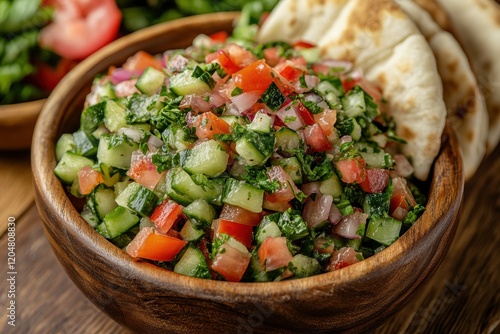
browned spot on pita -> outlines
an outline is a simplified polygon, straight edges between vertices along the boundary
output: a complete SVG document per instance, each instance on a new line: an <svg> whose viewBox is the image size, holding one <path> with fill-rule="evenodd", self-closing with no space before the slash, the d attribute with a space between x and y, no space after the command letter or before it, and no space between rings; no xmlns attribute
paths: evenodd
<svg viewBox="0 0 500 334"><path fill-rule="evenodd" d="M416 102L414 98L412 97L410 97L407 102L407 107L411 108L412 109L414 108L416 104L415 102Z"/></svg>
<svg viewBox="0 0 500 334"><path fill-rule="evenodd" d="M469 142L472 142L473 141L475 136L474 137L474 132L470 129L469 128L466 134L466 137Z"/></svg>
<svg viewBox="0 0 500 334"><path fill-rule="evenodd" d="M414 133L412 129L404 125L401 128L401 135L404 139L408 140L412 140L416 138L416 134Z"/></svg>
<svg viewBox="0 0 500 334"><path fill-rule="evenodd" d="M293 17L289 22L290 29L291 28L293 29L294 27L297 23L297 18L295 17Z"/></svg>
<svg viewBox="0 0 500 334"><path fill-rule="evenodd" d="M386 0L372 0L368 1L360 1L358 6L353 12L349 20L348 25L350 29L358 29L373 32L377 32L381 30L385 13L389 13L395 17L399 16L404 17L405 15L401 9L394 2Z"/></svg>
<svg viewBox="0 0 500 334"><path fill-rule="evenodd" d="M496 104L498 105L493 105L491 114L490 112L489 115L490 119L489 117L490 124L497 124L500 120L500 105Z"/></svg>
<svg viewBox="0 0 500 334"><path fill-rule="evenodd" d="M452 27L451 21L446 11L438 4L436 0L414 0L418 5L427 11L441 28L445 30L450 31Z"/></svg>
<svg viewBox="0 0 500 334"><path fill-rule="evenodd" d="M426 155L426 156L430 156L435 149L436 145L435 144L439 142L440 142L440 138L441 134L431 133L430 133L427 138L425 150L424 152L428 153Z"/></svg>
<svg viewBox="0 0 500 334"><path fill-rule="evenodd" d="M453 61L448 63L447 65L447 69L451 72L455 72L458 66L458 61L456 60Z"/></svg>
<svg viewBox="0 0 500 334"><path fill-rule="evenodd" d="M461 119L465 119L470 116L476 112L476 98L473 90L471 89L468 93L464 98L462 102L455 107L455 115L461 118Z"/></svg>
<svg viewBox="0 0 500 334"><path fill-rule="evenodd" d="M406 73L410 72L412 68L411 63L407 62L404 62L397 65L398 68L401 72Z"/></svg>
<svg viewBox="0 0 500 334"><path fill-rule="evenodd" d="M387 79L385 73L380 73L377 78L377 81L380 86L385 87L387 84Z"/></svg>

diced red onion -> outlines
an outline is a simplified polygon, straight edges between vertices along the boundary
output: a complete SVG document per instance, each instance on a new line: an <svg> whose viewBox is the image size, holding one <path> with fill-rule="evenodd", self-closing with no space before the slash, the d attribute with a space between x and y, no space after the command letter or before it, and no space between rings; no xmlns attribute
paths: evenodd
<svg viewBox="0 0 500 334"><path fill-rule="evenodd" d="M226 100L219 92L213 91L209 96L209 101L208 101L213 107L217 108L223 105L226 101Z"/></svg>
<svg viewBox="0 0 500 334"><path fill-rule="evenodd" d="M253 91L249 92L246 92L232 97L232 101L233 103L240 113L243 113L247 111L252 108L253 105L258 101L261 96L261 93Z"/></svg>
<svg viewBox="0 0 500 334"><path fill-rule="evenodd" d="M338 74L349 72L352 68L353 66L352 62L342 60L332 59L324 59L321 61L321 65L322 64L329 67L330 68L339 69Z"/></svg>
<svg viewBox="0 0 500 334"><path fill-rule="evenodd" d="M351 136L347 135L346 136L342 136L340 139L339 144L340 146L345 143L352 142L353 140Z"/></svg>
<svg viewBox="0 0 500 334"><path fill-rule="evenodd" d="M299 115L295 107L292 102L290 102L280 109L278 110L276 114L281 121L286 124L286 126L294 130L297 130L303 127L305 124Z"/></svg>
<svg viewBox="0 0 500 334"><path fill-rule="evenodd" d="M308 75L304 75L304 79L306 86L307 87L303 87L301 81L299 80L295 83L295 87L294 88L295 92L301 94L309 91L317 85L320 81L320 79L316 76Z"/></svg>
<svg viewBox="0 0 500 334"><path fill-rule="evenodd" d="M127 80L129 80L135 77L137 77L141 75L142 71L138 70L132 71L121 68L116 68L111 74L111 79L110 77L111 83L115 85Z"/></svg>
<svg viewBox="0 0 500 334"><path fill-rule="evenodd" d="M233 104L235 103L226 103L226 110L224 114L227 115L239 116L243 115L239 112L238 108Z"/></svg>
<svg viewBox="0 0 500 334"><path fill-rule="evenodd" d="M328 218L331 224L335 225L339 223L339 222L343 217L343 215L335 204L332 204Z"/></svg>
<svg viewBox="0 0 500 334"><path fill-rule="evenodd" d="M333 233L348 239L359 239L361 238L356 232L358 228L361 223L366 223L368 215L365 213L355 211L353 214L343 217L333 229Z"/></svg>
<svg viewBox="0 0 500 334"><path fill-rule="evenodd" d="M196 95L186 95L182 100L179 106L181 109L189 107L194 111L198 113L211 111L212 105L204 99Z"/></svg>
<svg viewBox="0 0 500 334"><path fill-rule="evenodd" d="M397 154L392 158L396 161L395 168L396 172L397 171L398 175L405 178L409 176L414 173L414 169L413 167L405 156L401 154Z"/></svg>
<svg viewBox="0 0 500 334"><path fill-rule="evenodd" d="M301 186L301 190L305 195L309 196L314 193L316 194L320 194L321 193L319 189L320 189L320 182L318 181L314 181L316 182L312 182L306 183Z"/></svg>
<svg viewBox="0 0 500 334"><path fill-rule="evenodd" d="M329 108L328 104L318 95L313 93L309 93L304 95L305 100L311 101L316 103L317 105L323 109L325 109Z"/></svg>
<svg viewBox="0 0 500 334"><path fill-rule="evenodd" d="M403 221L406 216L408 212L408 210L402 207L398 207L392 212L391 217L392 217L398 220Z"/></svg>
<svg viewBox="0 0 500 334"><path fill-rule="evenodd" d="M155 152L163 145L163 141L159 138L154 135L150 135L147 142L148 150L151 152Z"/></svg>
<svg viewBox="0 0 500 334"><path fill-rule="evenodd" d="M388 141L388 139L386 135L384 134L376 134L378 135L373 135L371 138L372 141L376 142L379 147L384 148L386 145Z"/></svg>
<svg viewBox="0 0 500 334"><path fill-rule="evenodd" d="M317 194L314 196L310 196L306 201L303 211L303 217L307 224L310 228L314 228L318 226L327 221L328 221L329 215L333 201L333 197L330 195L321 194Z"/></svg>
<svg viewBox="0 0 500 334"><path fill-rule="evenodd" d="M124 97L132 95L135 93L139 93L138 89L135 86L137 79L131 79L129 80L123 81L119 83L115 86L115 95L118 97Z"/></svg>

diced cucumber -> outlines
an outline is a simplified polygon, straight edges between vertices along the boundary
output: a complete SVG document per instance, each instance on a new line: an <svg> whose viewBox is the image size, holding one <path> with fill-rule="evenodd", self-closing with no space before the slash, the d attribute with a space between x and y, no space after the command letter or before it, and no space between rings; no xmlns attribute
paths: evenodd
<svg viewBox="0 0 500 334"><path fill-rule="evenodd" d="M299 134L295 131L287 127L283 126L276 131L275 135L276 139L275 146L278 152L284 156L288 157L293 155L296 150L300 148L302 140Z"/></svg>
<svg viewBox="0 0 500 334"><path fill-rule="evenodd" d="M163 131L162 136L166 145L172 149L179 151L185 150L189 146L193 143L192 139L187 135L186 131L182 126L172 125L167 128Z"/></svg>
<svg viewBox="0 0 500 334"><path fill-rule="evenodd" d="M126 108L119 104L114 100L108 100L105 102L104 113L104 118L103 122L107 129L112 132L117 132L121 128L127 126L126 117Z"/></svg>
<svg viewBox="0 0 500 334"><path fill-rule="evenodd" d="M105 102L101 102L87 107L82 111L80 118L80 122L82 130L89 134L90 134L97 129L99 125L103 123L104 112Z"/></svg>
<svg viewBox="0 0 500 334"><path fill-rule="evenodd" d="M399 238L402 222L393 218L389 217L374 217L369 220L368 226L366 230L366 237L367 237L380 243L385 246L389 246Z"/></svg>
<svg viewBox="0 0 500 334"><path fill-rule="evenodd" d="M220 118L229 124L231 128L233 128L235 124L243 125L244 126L248 124L248 120L247 118L243 116L231 115L223 115L225 116L221 116Z"/></svg>
<svg viewBox="0 0 500 334"><path fill-rule="evenodd" d="M229 171L229 174L234 178L238 180L243 180L243 176L247 175L247 172L245 168L246 164L246 163L244 159L235 159Z"/></svg>
<svg viewBox="0 0 500 334"><path fill-rule="evenodd" d="M174 169L170 169L160 180L156 186L154 190L159 197L163 197L162 194L166 194L169 198L184 206L189 205L193 200L189 197L183 194L178 193L177 191L172 188L172 182L174 174Z"/></svg>
<svg viewBox="0 0 500 334"><path fill-rule="evenodd" d="M100 222L99 218L97 216L88 205L84 205L84 206L81 213L82 218L93 228L95 229L99 224Z"/></svg>
<svg viewBox="0 0 500 334"><path fill-rule="evenodd" d="M298 240L307 236L309 233L307 224L302 217L300 213L292 210L293 209L288 209L282 213L277 223L277 224L281 231L288 240Z"/></svg>
<svg viewBox="0 0 500 334"><path fill-rule="evenodd" d="M188 153L183 161L182 166L189 174L204 174L210 177L214 177L223 173L226 169L229 157L227 153L216 140L210 140L204 141L194 146L192 149L187 151Z"/></svg>
<svg viewBox="0 0 500 334"><path fill-rule="evenodd" d="M258 213L262 212L262 208L264 193L264 191L249 184L244 181L239 181L235 179L229 178L226 182L223 194L222 201L228 204L238 206L242 208L246 209L252 212Z"/></svg>
<svg viewBox="0 0 500 334"><path fill-rule="evenodd" d="M139 222L139 217L126 208L121 206L117 206L117 207L106 215L103 220L103 223L107 232L107 238L111 239L116 237L124 233L134 226Z"/></svg>
<svg viewBox="0 0 500 334"><path fill-rule="evenodd" d="M360 223L355 233L361 237L358 239L349 239L347 240L347 244L350 248L351 247L357 251L361 245L363 239L365 235L366 227L366 223Z"/></svg>
<svg viewBox="0 0 500 334"><path fill-rule="evenodd" d="M258 227L255 235L255 239L257 243L258 246L263 243L266 238L269 237L278 237L282 236L282 233L276 222L272 220L264 218L261 223Z"/></svg>
<svg viewBox="0 0 500 334"><path fill-rule="evenodd" d="M196 228L192 222L190 221L192 220L187 220L180 232L180 235L183 240L190 242L194 242L199 240L205 234L204 230Z"/></svg>
<svg viewBox="0 0 500 334"><path fill-rule="evenodd" d="M346 118L345 120L337 122L334 127L339 131L341 137L347 135L351 136L354 141L358 141L361 137L362 133L362 130L355 118Z"/></svg>
<svg viewBox="0 0 500 334"><path fill-rule="evenodd" d="M198 249L191 246L187 248L182 256L175 266L174 268L174 272L184 275L201 278L205 278L209 279L211 276L209 268L205 258L202 252Z"/></svg>
<svg viewBox="0 0 500 334"><path fill-rule="evenodd" d="M165 83L166 75L162 72L152 67L147 67L138 79L136 84L136 88L143 93L148 95L152 95L158 91L159 91L163 84Z"/></svg>
<svg viewBox="0 0 500 334"><path fill-rule="evenodd" d="M99 167L100 167L103 177L105 186L111 187L115 185L116 183L120 181L120 173L116 169L109 166L105 164L101 163Z"/></svg>
<svg viewBox="0 0 500 334"><path fill-rule="evenodd" d="M320 94L328 104L332 108L338 108L341 104L340 96L344 94L342 83L340 79L337 80L330 80L328 81L324 80L319 83L315 88Z"/></svg>
<svg viewBox="0 0 500 334"><path fill-rule="evenodd" d="M311 276L320 273L321 269L320 263L315 259L302 254L296 254L293 258L288 267L294 274L294 276L298 278Z"/></svg>
<svg viewBox="0 0 500 334"><path fill-rule="evenodd" d="M56 144L55 153L56 151L56 161L60 161L63 154L67 152L71 151L75 148L75 144L74 139L72 134L66 133L60 137Z"/></svg>
<svg viewBox="0 0 500 334"><path fill-rule="evenodd" d="M296 157L288 157L290 158L285 158L277 159L272 161L272 165L276 165L281 166L284 170L291 178L295 184L302 184L303 180L303 174L301 165L299 161Z"/></svg>
<svg viewBox="0 0 500 334"><path fill-rule="evenodd" d="M98 141L94 138L89 136L81 129L73 133L73 138L75 146L74 152L80 155L87 157L91 157L96 154L97 150Z"/></svg>
<svg viewBox="0 0 500 334"><path fill-rule="evenodd" d="M77 177L78 171L86 166L93 166L94 162L90 159L72 152L67 152L62 155L60 160L55 167L54 172L65 184L71 185Z"/></svg>
<svg viewBox="0 0 500 334"><path fill-rule="evenodd" d="M108 134L111 132L103 125L105 124L101 124L96 130L91 133L92 136L98 140L104 135Z"/></svg>
<svg viewBox="0 0 500 334"><path fill-rule="evenodd" d="M183 213L191 220L194 227L198 228L202 228L211 226L212 222L215 218L216 212L212 205L211 205L205 200L201 198L195 200L183 209Z"/></svg>
<svg viewBox="0 0 500 334"><path fill-rule="evenodd" d="M357 142L353 146L358 150L368 166L376 168L385 168L386 166L385 152L382 148L374 147L366 143Z"/></svg>
<svg viewBox="0 0 500 334"><path fill-rule="evenodd" d="M257 165L262 164L272 155L274 147L275 142L274 133L272 132L267 134L265 133L260 133L250 130L245 132L244 136L238 139L235 144L235 149L238 154L245 160L247 164L253 166Z"/></svg>
<svg viewBox="0 0 500 334"><path fill-rule="evenodd" d="M247 128L253 131L255 131L261 133L270 133L271 131L272 121L270 116L265 113L258 111L250 124L248 124Z"/></svg>
<svg viewBox="0 0 500 334"><path fill-rule="evenodd" d="M117 135L105 135L100 139L97 153L97 157L100 163L103 163L109 166L124 169L128 169L130 166L132 153L138 149L139 145L135 142L129 139L122 135L120 139L116 140ZM115 145L114 142L118 142Z"/></svg>
<svg viewBox="0 0 500 334"><path fill-rule="evenodd" d="M93 190L90 197L93 202L93 207L99 219L102 220L105 216L108 213L117 207L118 204L116 203L115 198L114 190L106 187L104 184L101 184L96 187Z"/></svg>
<svg viewBox="0 0 500 334"><path fill-rule="evenodd" d="M326 195L330 195L335 199L340 198L343 193L343 187L341 182L337 174L336 173L332 173L332 175L328 178L322 181L320 181L320 187L319 189L321 193Z"/></svg>
<svg viewBox="0 0 500 334"><path fill-rule="evenodd" d="M354 117L362 115L365 112L366 108L364 93L362 90L350 90L341 100L342 104L345 114L349 117Z"/></svg>
<svg viewBox="0 0 500 334"><path fill-rule="evenodd" d="M129 209L134 212L142 216L148 216L151 214L158 202L158 197L155 193L136 182L133 182L128 185L126 189L121 192L116 198L116 202L119 205Z"/></svg>
<svg viewBox="0 0 500 334"><path fill-rule="evenodd" d="M199 95L207 94L211 92L211 87L204 81L199 78L193 77L193 70L186 69L182 72L177 74L170 77L170 82L169 87L172 92L178 96L182 96L194 94Z"/></svg>
<svg viewBox="0 0 500 334"><path fill-rule="evenodd" d="M275 82L271 82L271 83L267 89L262 95L260 99L267 107L274 111L277 111L283 104L286 100L286 96L281 92L278 86Z"/></svg>
<svg viewBox="0 0 500 334"><path fill-rule="evenodd" d="M202 198L211 203L219 201L222 191L222 185L219 183L212 180L209 184L202 186L197 185L192 179L190 175L180 167L176 167L170 170L173 171L171 183L172 189L173 189L180 194L190 198L190 202L194 201L195 199Z"/></svg>
<svg viewBox="0 0 500 334"><path fill-rule="evenodd" d="M316 47L312 47L310 48L304 48L299 50L299 54L303 56L307 63L312 63L316 62L320 59L321 55L321 51L320 48Z"/></svg>

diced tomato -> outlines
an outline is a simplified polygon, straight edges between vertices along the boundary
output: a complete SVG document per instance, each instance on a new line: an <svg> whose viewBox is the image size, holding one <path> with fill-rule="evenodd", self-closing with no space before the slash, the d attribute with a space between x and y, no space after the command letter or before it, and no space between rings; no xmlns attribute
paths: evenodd
<svg viewBox="0 0 500 334"><path fill-rule="evenodd" d="M226 242L219 248L224 250L217 253L213 261L211 268L222 276L228 281L235 282L240 282L250 262L251 256L250 252L243 253L238 249L228 244L228 242Z"/></svg>
<svg viewBox="0 0 500 334"><path fill-rule="evenodd" d="M157 232L151 227L143 227L126 248L126 252L133 257L147 259L157 261L172 261L187 243L186 241L179 239Z"/></svg>
<svg viewBox="0 0 500 334"><path fill-rule="evenodd" d="M40 31L39 40L39 44L44 48L49 49L67 59L82 60L112 41L116 38L120 28L122 15L114 0L75 0L71 1L54 1L55 10L52 21Z"/></svg>
<svg viewBox="0 0 500 334"><path fill-rule="evenodd" d="M207 139L214 139L215 134L230 134L230 127L228 123L211 112L205 112L197 117L192 126L196 127L196 135L200 140Z"/></svg>
<svg viewBox="0 0 500 334"><path fill-rule="evenodd" d="M227 204L224 204L221 212L219 218L242 224L253 226L258 226L262 218L262 213L255 213L240 207Z"/></svg>
<svg viewBox="0 0 500 334"><path fill-rule="evenodd" d="M273 211L278 212L283 212L290 208L292 208L292 204L291 206L290 202L270 202L265 196L263 203L263 207L264 209Z"/></svg>
<svg viewBox="0 0 500 334"><path fill-rule="evenodd" d="M251 246L252 240L252 231L253 233L252 225L243 224L224 219L218 219L213 222L212 226L214 230L216 236L222 234L226 234L231 236L238 241L244 245L248 248L252 247Z"/></svg>
<svg viewBox="0 0 500 334"><path fill-rule="evenodd" d="M252 91L257 91L263 93L270 85L274 81L273 72L271 67L265 63L265 60L258 60L233 74L233 80L236 86L240 88L245 92Z"/></svg>
<svg viewBox="0 0 500 334"><path fill-rule="evenodd" d="M312 152L323 152L328 150L332 148L332 147L327 137L323 131L319 124L315 123L314 125L310 126L306 126L304 130L305 141L309 147Z"/></svg>
<svg viewBox="0 0 500 334"><path fill-rule="evenodd" d="M138 183L151 190L153 190L161 178L164 173L158 173L156 166L152 161L152 157L150 154L144 155L140 150L136 150L138 151L133 152L131 159L131 164L130 168L127 172L127 175L134 179Z"/></svg>
<svg viewBox="0 0 500 334"><path fill-rule="evenodd" d="M168 233L171 229L173 225L177 222L182 215L183 206L182 206L175 202L167 199L157 206L151 215L150 219L154 224L156 226L157 230L163 233Z"/></svg>
<svg viewBox="0 0 500 334"><path fill-rule="evenodd" d="M34 77L29 79L37 86L48 92L52 91L57 85L62 78L74 67L80 62L78 61L61 58L55 67L40 61L35 61L36 71L33 76Z"/></svg>
<svg viewBox="0 0 500 334"><path fill-rule="evenodd" d="M78 187L80 194L85 195L90 194L95 187L99 184L104 182L102 173L88 166L86 166L78 171L77 175L78 183Z"/></svg>
<svg viewBox="0 0 500 334"><path fill-rule="evenodd" d="M141 50L133 55L134 56L129 57L122 67L129 71L144 71L148 67L152 67L158 70L162 70L161 61L152 55L146 52Z"/></svg>
<svg viewBox="0 0 500 334"><path fill-rule="evenodd" d="M232 75L233 73L237 72L241 69L240 66L236 65L225 50L219 50L217 53L217 58L219 62L225 71L228 75Z"/></svg>
<svg viewBox="0 0 500 334"><path fill-rule="evenodd" d="M259 248L258 251L258 256L261 264L265 271L271 271L287 266L289 262L293 259L293 256L288 248L287 243L286 237L267 237Z"/></svg>
<svg viewBox="0 0 500 334"><path fill-rule="evenodd" d="M352 78L349 77L342 80L343 87L346 93L349 91L360 82L360 79L356 79Z"/></svg>
<svg viewBox="0 0 500 334"><path fill-rule="evenodd" d="M361 188L364 192L371 193L382 193L388 185L389 181L389 171L385 169L366 169L366 176L364 180L359 184Z"/></svg>
<svg viewBox="0 0 500 334"><path fill-rule="evenodd" d="M282 61L282 57L280 57L279 51L277 47L270 47L272 48L268 48L264 49L264 57L266 60L267 64L268 64L273 67L277 65Z"/></svg>
<svg viewBox="0 0 500 334"><path fill-rule="evenodd" d="M280 188L271 194L265 193L265 197L268 201L273 203L280 202L288 202L294 198L296 194L300 191L295 184L288 173L285 172L281 166L272 166L267 172L268 177L272 181L276 180L279 182Z"/></svg>
<svg viewBox="0 0 500 334"><path fill-rule="evenodd" d="M327 137L331 135L333 132L334 126L336 122L337 117L335 116L337 115L336 110L331 109L327 108L328 109L324 109L321 113L315 114L313 116L314 120L322 129L324 133Z"/></svg>
<svg viewBox="0 0 500 334"><path fill-rule="evenodd" d="M228 37L228 33L225 31L221 31L214 33L209 35L209 36L213 41L217 42L222 43L226 41Z"/></svg>
<svg viewBox="0 0 500 334"><path fill-rule="evenodd" d="M309 42L303 40L299 40L295 42L294 41L293 47L297 49L306 49L315 47L315 44L313 44Z"/></svg>
<svg viewBox="0 0 500 334"><path fill-rule="evenodd" d="M348 159L340 160L335 163L336 167L340 172L342 176L342 181L348 183L359 183L363 182L366 176L366 170L365 172L366 164L363 158L350 158Z"/></svg>
<svg viewBox="0 0 500 334"><path fill-rule="evenodd" d="M409 209L409 205L414 206L417 204L412 194L410 189L408 187L405 179L401 177L393 178L393 183L394 189L390 201L390 208L389 212L390 216L396 219L400 220L404 219Z"/></svg>
<svg viewBox="0 0 500 334"><path fill-rule="evenodd" d="M285 79L289 82L296 82L304 73L306 69L305 65L302 65L299 60L304 58L301 57L294 61L290 60L287 60L276 65L274 69Z"/></svg>
<svg viewBox="0 0 500 334"><path fill-rule="evenodd" d="M298 101L297 106L297 111L300 117L306 125L314 125L315 123L315 119L313 116L312 112L306 107L304 105L302 102Z"/></svg>

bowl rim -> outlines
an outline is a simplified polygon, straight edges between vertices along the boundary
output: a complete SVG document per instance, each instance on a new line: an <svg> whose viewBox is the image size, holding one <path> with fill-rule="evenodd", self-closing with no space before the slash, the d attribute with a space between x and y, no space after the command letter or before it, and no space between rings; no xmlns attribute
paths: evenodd
<svg viewBox="0 0 500 334"><path fill-rule="evenodd" d="M132 259L129 255L101 236L83 220L69 199L62 185L53 172L55 165L54 151L56 136L62 121L58 114L57 107L71 91L74 84L83 79L76 74L83 72L89 72L97 62L101 62L114 53L115 49L127 50L127 45L137 43L146 35L157 34L166 29L178 29L184 26L214 19L225 20L234 20L239 14L234 12L200 15L179 19L144 29L118 39L78 64L61 82L45 102L36 125L32 145L32 168L35 188L39 194L43 194L44 198L37 197L37 201L43 201L50 209L54 222L69 221L64 228L80 235L80 241L90 248L94 249L112 265L133 270L141 275L141 279L154 282L161 286L175 287L176 291L203 296L210 295L212 299L218 294L225 295L230 294L248 300L256 296L262 297L309 292L320 286L336 286L350 281L361 280L368 274L382 269L387 265L403 262L406 255L421 242L425 242L425 236L434 229L447 227L439 226L439 222L452 211L458 211L457 201L461 203L464 184L461 158L457 160L459 175L454 176L458 191L456 200L447 199L445 211L437 213L438 217L434 222L429 219L435 206L431 205L411 228L396 241L382 252L350 266L335 271L304 278L272 282L233 282L209 280L181 275L158 267L152 264ZM447 125L446 132L448 138L444 143L444 147L450 146L455 150L459 150L458 143L452 129ZM438 200L432 191L434 182L431 181L428 203L433 203ZM46 131L47 124L53 124L56 130ZM442 156L441 151L434 164L440 163ZM433 167L432 180L436 177Z"/></svg>

